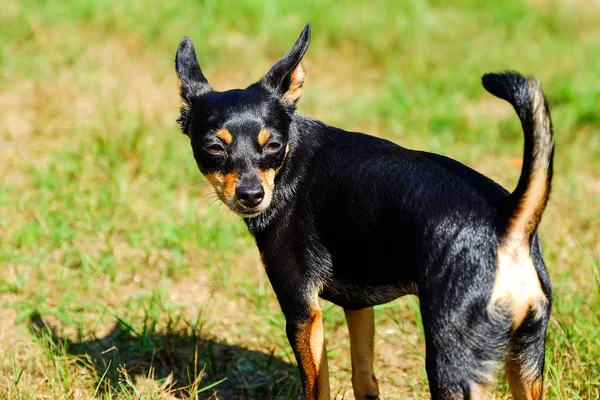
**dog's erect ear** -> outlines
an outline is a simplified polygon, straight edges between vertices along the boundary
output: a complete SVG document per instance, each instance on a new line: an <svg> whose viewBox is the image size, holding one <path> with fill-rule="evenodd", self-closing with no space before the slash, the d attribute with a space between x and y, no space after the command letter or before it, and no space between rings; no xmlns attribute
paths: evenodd
<svg viewBox="0 0 600 400"><path fill-rule="evenodd" d="M212 90L212 89L203 74L198 63L194 47L190 38L186 36L181 41L177 50L175 62L176 70L178 76L180 80L181 97L188 102L194 97L200 96Z"/></svg>
<svg viewBox="0 0 600 400"><path fill-rule="evenodd" d="M310 24L307 24L294 45L278 62L274 64L267 74L260 80L260 84L266 88L281 99L283 103L293 109L302 94L302 88L306 74L301 64L301 61L308 47L310 40Z"/></svg>
<svg viewBox="0 0 600 400"><path fill-rule="evenodd" d="M181 41L178 47L175 60L175 66L179 81L180 94L182 101L181 112L181 116L178 122L183 132L186 133L189 114L192 98L200 96L211 91L212 89L203 74L198 63L194 47L190 38L186 36Z"/></svg>

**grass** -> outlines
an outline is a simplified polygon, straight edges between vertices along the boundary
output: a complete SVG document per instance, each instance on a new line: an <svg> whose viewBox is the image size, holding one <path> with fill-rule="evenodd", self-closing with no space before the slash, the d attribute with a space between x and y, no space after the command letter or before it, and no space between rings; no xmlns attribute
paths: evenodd
<svg viewBox="0 0 600 400"><path fill-rule="evenodd" d="M487 3L477 1L343 2L328 0L299 2L227 1L114 2L6 0L0 9L0 176L0 396L12 399L59 398L300 398L299 379L283 329L284 321L253 244L243 224L216 202L195 166L187 140L177 129L178 98L172 60L178 43L185 34L194 39L203 70L215 88L244 87L261 76L291 45L307 20L313 23L313 40L304 62L309 77L299 111L340 127L386 137L408 147L424 149L455 157L512 189L518 179L523 138L518 121L509 106L485 93L478 82L481 73L509 68L536 75L542 83L551 104L557 139L554 190L540 232L556 297L548 336L546 386L548 399L596 399L600 397L600 160L600 80L596 79L600 66L600 9L595 1L511 1ZM423 337L416 298L405 298L377 308L377 370L385 398L427 398ZM349 348L342 310L323 301L333 392L338 399L351 397ZM498 396L507 397L507 386L500 382Z"/></svg>

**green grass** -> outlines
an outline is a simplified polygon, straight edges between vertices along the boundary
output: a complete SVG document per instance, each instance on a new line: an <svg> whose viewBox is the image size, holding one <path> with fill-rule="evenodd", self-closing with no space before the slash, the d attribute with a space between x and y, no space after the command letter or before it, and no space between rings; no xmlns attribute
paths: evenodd
<svg viewBox="0 0 600 400"><path fill-rule="evenodd" d="M546 390L549 399L596 399L600 397L600 139L600 26L600 7L584 1L482 1L340 2L329 0L299 2L229 1L114 2L5 0L0 11L0 269L0 398L193 398L290 398L300 398L299 379L284 331L284 321L252 241L242 223L220 205L197 170L187 140L177 129L178 99L173 63L176 46L183 35L192 36L205 74L216 89L243 87L256 80L290 47L306 22L313 23L313 40L304 62L308 76L299 111L346 129L361 130L410 147L442 153L466 163L512 189L517 182L523 141L519 122L509 106L487 94L478 83L482 72L511 68L536 75L541 81L551 105L557 139L554 190L540 232L556 298L548 336ZM377 370L385 398L425 398L428 393L424 362L424 346L417 299L405 298L377 308ZM351 397L349 350L343 311L323 301L333 392L338 399ZM500 383L498 393L507 398L507 385Z"/></svg>

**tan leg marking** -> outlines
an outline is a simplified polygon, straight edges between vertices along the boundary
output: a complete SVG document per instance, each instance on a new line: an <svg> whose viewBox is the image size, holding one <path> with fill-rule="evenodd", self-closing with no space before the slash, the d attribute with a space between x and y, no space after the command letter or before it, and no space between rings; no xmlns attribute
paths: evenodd
<svg viewBox="0 0 600 400"><path fill-rule="evenodd" d="M482 385L478 383L473 382L471 385L470 398L473 400L489 400L493 399L493 396L491 396L487 389Z"/></svg>
<svg viewBox="0 0 600 400"><path fill-rule="evenodd" d="M507 361L506 368L506 374L512 395L514 400L542 400L543 382L542 378L532 371L528 371L524 365L513 358L511 358Z"/></svg>
<svg viewBox="0 0 600 400"><path fill-rule="evenodd" d="M231 144L233 140L233 139L232 135L230 131L224 128L218 130L216 136L225 143L227 144Z"/></svg>
<svg viewBox="0 0 600 400"><path fill-rule="evenodd" d="M322 311L316 298L311 311L312 315L308 321L300 325L296 339L296 343L298 354L298 362L306 373L305 392L307 400L328 400L330 396L327 356L323 330L322 315Z"/></svg>
<svg viewBox="0 0 600 400"><path fill-rule="evenodd" d="M258 144L262 147L266 144L271 137L271 133L268 131L264 129L261 129L258 134L257 138Z"/></svg>
<svg viewBox="0 0 600 400"><path fill-rule="evenodd" d="M374 312L372 307L359 310L354 310L344 309L349 331L351 349L352 369L352 383L355 398L361 400L371 400L380 399L378 385L373 369L374 347Z"/></svg>

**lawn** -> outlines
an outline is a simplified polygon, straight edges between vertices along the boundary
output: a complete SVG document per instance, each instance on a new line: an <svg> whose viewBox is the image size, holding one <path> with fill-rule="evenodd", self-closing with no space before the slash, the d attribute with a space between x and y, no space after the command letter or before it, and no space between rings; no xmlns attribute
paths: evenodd
<svg viewBox="0 0 600 400"><path fill-rule="evenodd" d="M0 398L17 399L160 398L301 399L299 376L283 329L285 323L251 238L241 220L221 206L195 165L188 142L176 125L179 103L174 66L174 53L182 36L192 36L204 74L218 91L248 85L257 80L291 46L307 21L312 23L313 40L303 63L308 74L298 111L342 128L367 132L409 147L441 153L467 164L512 190L520 173L523 139L518 119L508 104L487 94L478 81L484 72L511 69L535 75L541 82L551 106L557 143L553 192L539 231L555 292L546 356L545 391L551 399L600 399L600 23L600 3L595 0L466 1L416 0L410 2L309 0L305 1L111 1L3 0L0 13ZM428 398L423 336L417 298L407 297L376 308L376 370L385 399ZM349 344L342 309L323 301L332 391L336 399L351 399ZM497 398L508 398L508 386L500 379Z"/></svg>

